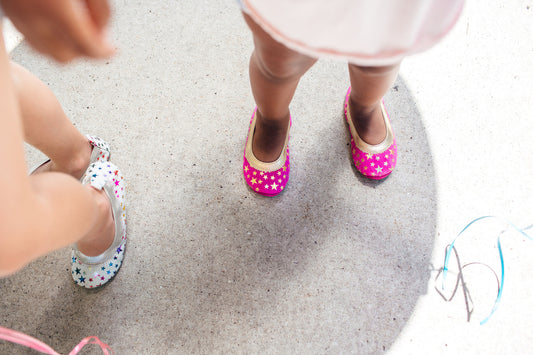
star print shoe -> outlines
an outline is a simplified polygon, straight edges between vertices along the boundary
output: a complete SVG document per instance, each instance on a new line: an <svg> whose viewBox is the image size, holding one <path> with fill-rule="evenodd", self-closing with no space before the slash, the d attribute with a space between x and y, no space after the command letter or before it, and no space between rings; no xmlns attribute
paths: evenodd
<svg viewBox="0 0 533 355"><path fill-rule="evenodd" d="M110 201L115 225L115 236L112 245L103 253L97 256L88 256L79 251L76 245L73 246L71 265L71 273L75 283L86 288L95 288L103 285L112 279L116 274L121 266L124 256L126 241L126 214L124 196L125 198L125 186L124 179L120 171L114 164L104 161L99 161L89 166L83 184L89 184L99 190L103 189Z"/></svg>
<svg viewBox="0 0 533 355"><path fill-rule="evenodd" d="M255 192L264 196L273 196L277 195L284 190L288 181L290 170L290 163L288 143L291 121L290 121L285 142L284 147L278 159L273 162L266 163L261 161L256 158L252 150L253 135L255 131L256 115L257 107L252 116L244 153L243 172L245 180L248 185Z"/></svg>
<svg viewBox="0 0 533 355"><path fill-rule="evenodd" d="M371 145L362 140L359 136L352 121L349 109L348 110L349 97L351 90L350 86L346 95L344 107L345 118L348 124L351 137L351 148L352 156L356 169L367 178L377 180L385 178L392 172L396 165L397 151L396 141L392 130L389 117L382 101L381 108L385 122L387 133L385 139L380 143L376 145Z"/></svg>
<svg viewBox="0 0 533 355"><path fill-rule="evenodd" d="M89 166L94 163L101 161L109 161L110 157L110 149L109 144L100 138L95 136L87 135L86 136L89 142L93 146L92 150ZM86 172L79 181L82 181L85 179Z"/></svg>
<svg viewBox="0 0 533 355"><path fill-rule="evenodd" d="M108 161L110 157L110 150L109 145L105 141L98 137L89 135L85 135L92 147L92 150L89 165L90 165L98 161ZM31 171L30 175L34 174L37 170L41 168L50 162L50 158L35 168ZM86 173L80 178L80 181L83 181Z"/></svg>

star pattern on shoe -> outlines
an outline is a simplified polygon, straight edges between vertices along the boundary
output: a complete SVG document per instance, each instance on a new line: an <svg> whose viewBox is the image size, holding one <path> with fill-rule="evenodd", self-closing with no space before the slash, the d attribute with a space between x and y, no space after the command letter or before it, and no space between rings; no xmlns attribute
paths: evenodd
<svg viewBox="0 0 533 355"><path fill-rule="evenodd" d="M245 179L249 186L253 188L253 190L257 192L262 192L271 195L281 192L286 184L288 179L286 174L282 174L282 168L277 171L273 172L268 172L258 171L258 175L262 176L262 178L258 179L249 174L245 175ZM251 164L245 164L243 167L243 171L248 171L256 169L250 165ZM246 163L246 157L244 162Z"/></svg>
<svg viewBox="0 0 533 355"><path fill-rule="evenodd" d="M118 168L108 161L100 161L89 166L87 176L83 183L89 182L91 186L97 189L101 189L105 188L106 193L110 199L115 198L116 200L111 203L115 220L115 224L116 234L112 245L109 249L99 256L95 257L89 257L84 255L75 248L72 251L71 264L71 272L74 282L78 285L87 288L94 288L99 287L108 282L115 276L122 264L124 254L126 239L126 231L125 186L124 179ZM109 191L112 184L113 192ZM97 263L93 260L102 260Z"/></svg>
<svg viewBox="0 0 533 355"><path fill-rule="evenodd" d="M247 140L244 152L243 163L243 175L247 184L251 187L254 192L267 196L274 196L280 193L285 187L288 181L290 169L290 153L288 145L289 135L287 131L286 145L282 151L280 158L276 161L272 163L266 163L258 161L251 151L251 139L253 139L253 133L255 129L254 118L257 110L254 110L250 123ZM250 161L246 158L250 156ZM249 148L250 152L246 153Z"/></svg>
<svg viewBox="0 0 533 355"><path fill-rule="evenodd" d="M71 269L72 276L75 283L80 286L87 288L94 288L99 287L106 283L116 275L123 261L124 254L122 249L123 245L114 253L113 260L117 261L107 263L103 266L96 268L86 264L83 264L81 260L74 255L74 251L72 251L73 255L72 259L74 260Z"/></svg>
<svg viewBox="0 0 533 355"><path fill-rule="evenodd" d="M390 125L390 120L382 102L382 110L386 125L388 130L386 144L391 140L390 146L381 147L378 145L372 146L362 142L359 137L357 141L366 146L361 148L354 139L358 132L352 132L352 126L350 121L351 119L348 110L349 95L352 88L349 88L345 98L344 109L344 116L349 128L351 139L350 141L352 157L355 166L358 171L365 176L372 179L382 179L388 176L394 169L396 165L397 148L395 138ZM376 152L371 154L368 150Z"/></svg>

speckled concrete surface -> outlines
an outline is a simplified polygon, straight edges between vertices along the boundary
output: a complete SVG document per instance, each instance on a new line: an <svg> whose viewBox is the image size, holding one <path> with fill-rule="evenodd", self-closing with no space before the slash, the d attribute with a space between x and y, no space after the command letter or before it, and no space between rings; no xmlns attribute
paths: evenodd
<svg viewBox="0 0 533 355"><path fill-rule="evenodd" d="M246 67L253 44L235 3L223 1L118 1L114 2L114 19L111 35L120 50L115 58L101 63L78 62L65 68L36 55L24 42L11 52L13 59L27 67L50 86L79 130L104 137L112 146L112 159L123 171L128 182L129 234L126 259L114 282L94 293L76 287L69 277L69 250L60 250L38 260L14 276L0 280L0 325L26 332L66 354L83 337L96 334L119 354L218 353L485 353L527 353L533 344L530 272L533 265L533 243L511 231L501 237L507 270L501 306L487 324L478 324L490 311L498 289L494 273L500 273L496 238L503 225L492 221L475 227L456 244L462 265L479 261L464 269L464 278L473 309L469 323L461 286L452 302L445 302L434 288L446 246L469 220L488 213L505 217L522 227L533 223L531 134L533 125L530 115L533 51L533 3L529 0L468 2L459 23L441 44L425 53L406 59L396 83L386 98L400 150L397 170L384 182L370 182L357 175L350 158L349 135L341 111L348 80L346 64L321 60L303 79L292 104L294 122L291 137L292 170L289 185L279 197L269 199L252 194L241 176L242 154L253 104ZM0 342L0 354L26 353L21 347ZM44 158L28 147L28 165L33 166Z"/></svg>

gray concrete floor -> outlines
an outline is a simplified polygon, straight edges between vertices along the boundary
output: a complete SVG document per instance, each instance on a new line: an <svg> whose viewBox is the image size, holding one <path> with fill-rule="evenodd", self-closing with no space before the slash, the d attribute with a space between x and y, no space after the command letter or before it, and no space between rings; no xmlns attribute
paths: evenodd
<svg viewBox="0 0 533 355"><path fill-rule="evenodd" d="M455 29L435 48L405 60L398 80L386 98L399 148L399 165L393 174L383 182L369 182L358 175L351 163L348 134L342 115L343 97L348 85L346 64L321 60L303 79L292 104L294 123L291 136L292 170L287 191L275 198L263 198L249 191L241 175L242 154L253 103L246 68L252 48L251 37L235 4L230 1L119 1L115 1L111 36L120 50L114 59L101 63L81 62L61 67L36 54L24 42L11 52L13 59L28 68L50 86L77 127L83 132L101 136L112 145L112 160L122 168L128 183L128 243L125 263L113 283L93 293L75 286L69 275L69 249L61 250L37 260L16 275L0 280L0 324L35 336L64 354L87 335L97 335L119 354L216 353L380 353L403 354L434 353L527 353L531 350L533 321L531 274L533 243L511 231L502 236L506 275L501 306L486 325L478 325L492 307L498 288L494 273L500 274L496 237L505 225L491 221L473 227L456 244L462 265L478 261L464 269L465 288L460 286L452 302L445 302L435 289L446 246L469 221L486 213L504 217L523 227L533 223L533 159L531 155L533 59L533 1L469 1ZM27 353L21 347L0 342L0 354ZM43 160L41 154L28 148L29 167ZM471 319L468 323L464 291L470 295ZM452 273L458 270L453 260Z"/></svg>

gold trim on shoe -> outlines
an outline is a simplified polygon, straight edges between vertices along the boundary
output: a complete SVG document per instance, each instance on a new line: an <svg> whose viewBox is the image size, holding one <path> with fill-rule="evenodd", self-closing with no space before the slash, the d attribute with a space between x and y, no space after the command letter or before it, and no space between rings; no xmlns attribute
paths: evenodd
<svg viewBox="0 0 533 355"><path fill-rule="evenodd" d="M263 162L257 159L254 154L252 149L253 135L255 132L255 126L257 114L257 111L255 111L253 117L249 130L245 150L245 156L248 162L254 169L266 172L272 172L281 169L285 165L287 158L288 141L289 137L290 125L290 120L289 123L289 128L287 131L284 147L279 157L275 161L271 162Z"/></svg>
<svg viewBox="0 0 533 355"><path fill-rule="evenodd" d="M387 150L394 142L394 136L390 122L384 106L383 102L380 103L381 110L386 127L386 131L387 131L385 139L380 143L375 145L371 145L367 143L362 139L361 139L356 130L352 120L349 108L349 100L348 98L346 108L346 115L350 131L356 147L365 153L374 155L375 154L380 154Z"/></svg>

